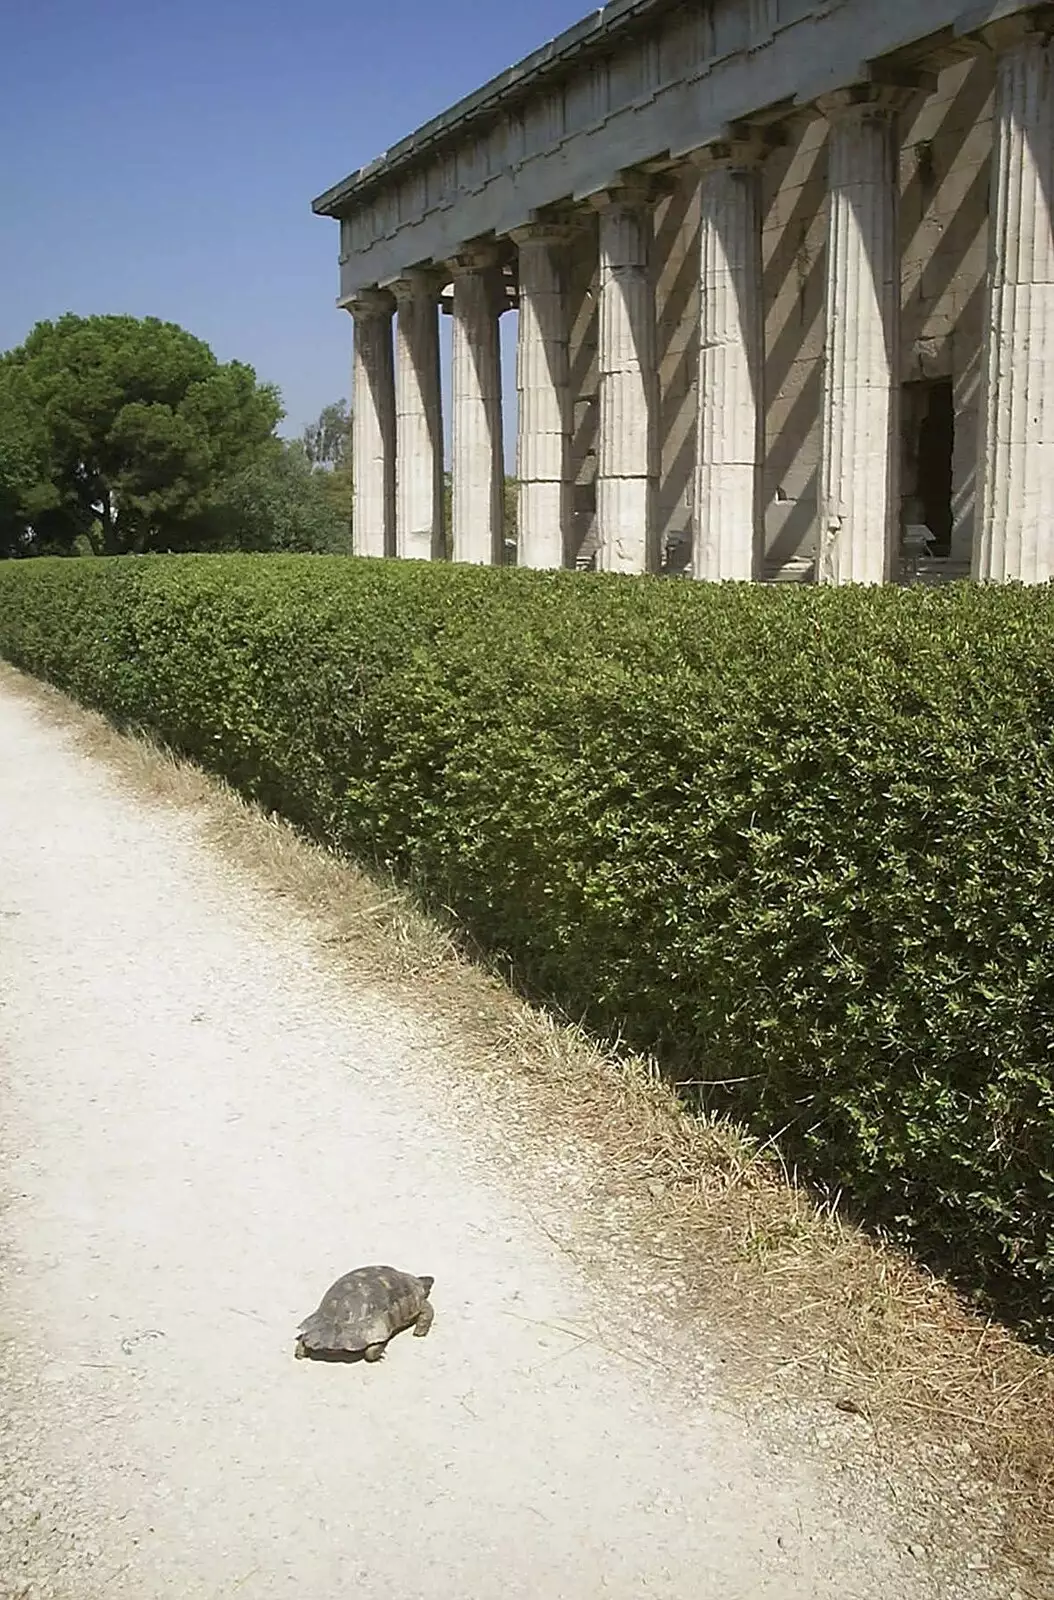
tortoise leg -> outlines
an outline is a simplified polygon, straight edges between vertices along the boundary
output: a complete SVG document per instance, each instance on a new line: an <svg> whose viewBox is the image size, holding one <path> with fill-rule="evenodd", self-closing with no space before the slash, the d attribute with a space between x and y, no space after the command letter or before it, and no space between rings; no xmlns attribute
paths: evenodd
<svg viewBox="0 0 1054 1600"><path fill-rule="evenodd" d="M430 1302L426 1302L416 1320L414 1328L414 1337L425 1337L432 1325L434 1318L434 1308Z"/></svg>
<svg viewBox="0 0 1054 1600"><path fill-rule="evenodd" d="M364 1359L369 1362L375 1362L381 1359L385 1352L385 1343L376 1343L366 1347L364 1351Z"/></svg>
<svg viewBox="0 0 1054 1600"><path fill-rule="evenodd" d="M305 1344L302 1339L297 1339L294 1353L297 1360L305 1358L307 1353Z"/></svg>

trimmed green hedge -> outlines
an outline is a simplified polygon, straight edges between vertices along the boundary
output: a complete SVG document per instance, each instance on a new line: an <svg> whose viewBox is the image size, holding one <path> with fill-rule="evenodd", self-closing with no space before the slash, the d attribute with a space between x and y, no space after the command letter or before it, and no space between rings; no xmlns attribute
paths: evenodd
<svg viewBox="0 0 1054 1600"><path fill-rule="evenodd" d="M319 558L187 558L0 563L0 652L126 724L143 724L334 845L387 862L455 911L487 947L506 954L534 987L602 1030L617 1031L694 1079L723 1080L708 1098L775 1133L791 1156L1041 1331L1054 1331L1054 600L1049 588L799 589L728 586Z"/></svg>

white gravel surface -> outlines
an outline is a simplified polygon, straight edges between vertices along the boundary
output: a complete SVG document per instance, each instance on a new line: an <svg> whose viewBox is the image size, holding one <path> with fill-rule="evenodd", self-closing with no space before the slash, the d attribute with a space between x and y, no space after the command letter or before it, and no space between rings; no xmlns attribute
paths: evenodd
<svg viewBox="0 0 1054 1600"><path fill-rule="evenodd" d="M350 990L314 951L303 930L209 851L192 816L138 800L25 701L0 694L0 1157L2 1280L0 1307L0 1595L85 1600L359 1596L359 1600L561 1599L906 1600L943 1594L882 1496L849 1492L835 1462L786 1464L703 1388L625 1350L616 1331L648 1307L610 1304L534 1219L529 1161L518 1178L494 1160L494 1131L459 1110L458 1061L427 1062L412 1017ZM376 1367L295 1361L293 1330L338 1273L372 1260L434 1275L435 1326L424 1341L401 1335Z"/></svg>

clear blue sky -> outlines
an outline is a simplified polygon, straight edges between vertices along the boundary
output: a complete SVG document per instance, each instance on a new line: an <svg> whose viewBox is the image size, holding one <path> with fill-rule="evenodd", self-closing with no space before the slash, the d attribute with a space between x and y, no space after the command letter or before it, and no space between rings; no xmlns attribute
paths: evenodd
<svg viewBox="0 0 1054 1600"><path fill-rule="evenodd" d="M338 224L311 215L311 198L589 11L583 0L532 0L524 7L467 0L281 0L0 0L0 350L20 343L36 321L66 312L153 315L179 323L207 341L222 360L238 358L280 387L288 415L281 431L295 434L329 401L349 394L351 321L336 308Z"/></svg>

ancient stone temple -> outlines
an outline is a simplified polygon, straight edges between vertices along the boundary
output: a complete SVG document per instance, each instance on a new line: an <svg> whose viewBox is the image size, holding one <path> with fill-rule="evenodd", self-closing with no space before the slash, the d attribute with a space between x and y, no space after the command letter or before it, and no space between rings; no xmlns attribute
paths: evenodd
<svg viewBox="0 0 1054 1600"><path fill-rule="evenodd" d="M504 439L499 317L518 313L516 461L519 565L688 573L698 578L877 583L962 576L1041 583L1054 575L1054 6L996 0L964 10L964 0L614 0L321 196L313 210L340 221L341 303L354 317L355 546L360 553L489 563L502 559ZM443 405L438 317L452 316L452 527L444 528Z"/></svg>

